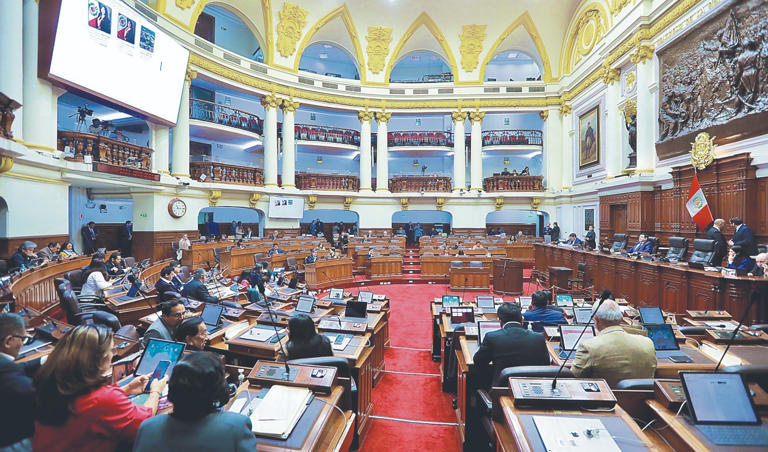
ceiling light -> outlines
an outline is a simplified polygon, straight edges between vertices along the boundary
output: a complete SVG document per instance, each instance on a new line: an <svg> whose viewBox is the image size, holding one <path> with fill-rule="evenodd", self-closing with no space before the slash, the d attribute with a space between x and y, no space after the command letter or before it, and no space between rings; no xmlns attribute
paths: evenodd
<svg viewBox="0 0 768 452"><path fill-rule="evenodd" d="M320 55L319 53L319 58L322 59L326 59L328 58L328 54L326 53L321 53Z"/></svg>
<svg viewBox="0 0 768 452"><path fill-rule="evenodd" d="M244 143L241 147L242 149L246 149L263 144L261 140L254 140Z"/></svg>
<svg viewBox="0 0 768 452"><path fill-rule="evenodd" d="M507 56L508 58L513 59L518 57L518 53L514 52L510 52Z"/></svg>
<svg viewBox="0 0 768 452"><path fill-rule="evenodd" d="M323 47L327 49L329 49L333 47L329 44L323 44Z"/></svg>
<svg viewBox="0 0 768 452"><path fill-rule="evenodd" d="M132 117L128 114L121 112L112 112L114 113L109 113L96 117L101 121L111 121L128 118Z"/></svg>

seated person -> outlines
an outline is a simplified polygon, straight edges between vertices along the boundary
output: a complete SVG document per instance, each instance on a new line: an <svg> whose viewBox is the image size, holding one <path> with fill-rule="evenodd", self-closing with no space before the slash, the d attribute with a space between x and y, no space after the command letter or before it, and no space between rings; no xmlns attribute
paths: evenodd
<svg viewBox="0 0 768 452"><path fill-rule="evenodd" d="M244 249L245 247L244 242L243 244L243 239L238 239L235 245L236 248L240 249Z"/></svg>
<svg viewBox="0 0 768 452"><path fill-rule="evenodd" d="M17 270L24 271L34 266L34 260L38 258L35 253L36 243L29 241L24 241L18 248L16 253L12 255L8 262L8 266L9 270L15 269Z"/></svg>
<svg viewBox="0 0 768 452"><path fill-rule="evenodd" d="M401 225L396 232L396 235L400 236L404 236L406 235L406 231L405 230Z"/></svg>
<svg viewBox="0 0 768 452"><path fill-rule="evenodd" d="M60 250L60 246L59 242L49 242L48 245L37 252L37 257L43 259L44 262L58 261L60 258L59 254Z"/></svg>
<svg viewBox="0 0 768 452"><path fill-rule="evenodd" d="M304 263L304 264L308 264L315 263L317 260L317 253L315 249L313 249L310 254L310 255L305 258Z"/></svg>
<svg viewBox="0 0 768 452"><path fill-rule="evenodd" d="M176 288L172 282L173 274L173 270L171 266L167 266L161 269L160 276L158 280L154 286L161 301L166 301L171 298L178 298L171 295L179 293ZM171 293L170 295L166 297L166 293Z"/></svg>
<svg viewBox="0 0 768 452"><path fill-rule="evenodd" d="M289 339L286 344L286 352L289 360L295 359L328 356L333 356L333 352L330 341L326 336L318 334L315 328L315 324L310 316L304 313L295 314L289 319L288 326Z"/></svg>
<svg viewBox="0 0 768 452"><path fill-rule="evenodd" d="M82 287L81 291L81 295L85 295L102 296L103 290L112 286L107 269L104 262L98 261L89 266L88 270L84 272L82 277L85 282Z"/></svg>
<svg viewBox="0 0 768 452"><path fill-rule="evenodd" d="M211 303L218 303L219 301L217 297L210 295L207 287L203 282L206 276L206 273L204 269L196 269L194 272L191 280L185 284L182 292L182 296L189 297L202 302Z"/></svg>
<svg viewBox="0 0 768 452"><path fill-rule="evenodd" d="M18 314L8 313L0 313L0 399L3 407L0 411L0 450L17 451L31 451L31 440L34 430L34 414L35 392L31 378L39 366L39 359L32 363L21 364L14 362L27 339L26 324L25 319Z"/></svg>
<svg viewBox="0 0 768 452"><path fill-rule="evenodd" d="M621 250L621 254L642 253L651 253L653 246L652 242L648 241L646 234L640 234L638 242L632 247L628 250Z"/></svg>
<svg viewBox="0 0 768 452"><path fill-rule="evenodd" d="M498 318L503 327L499 330L488 332L473 359L478 370L485 368L493 361L493 371L491 381L486 380L489 384L504 368L516 366L541 365L550 365L550 360L543 334L530 331L523 327L521 309L518 305L506 301L497 310Z"/></svg>
<svg viewBox="0 0 768 452"><path fill-rule="evenodd" d="M580 247L583 244L581 240L576 237L578 236L574 233L570 233L568 240L564 243L570 246L576 247Z"/></svg>
<svg viewBox="0 0 768 452"><path fill-rule="evenodd" d="M576 377L585 378L603 378L614 389L619 381L632 378L653 378L657 364L653 341L647 337L641 335L628 333L621 327L623 315L619 305L611 298L607 298L602 302L594 316L594 321L596 328L599 332L598 336L579 343L571 369Z"/></svg>
<svg viewBox="0 0 768 452"><path fill-rule="evenodd" d="M174 334L174 340L177 342L183 342L187 345L186 349L193 351L203 351L208 340L208 332L205 324L200 316L194 316L183 319L178 325Z"/></svg>
<svg viewBox="0 0 768 452"><path fill-rule="evenodd" d="M753 265L752 261L745 251L741 245L733 245L730 249L728 255L728 264L726 268L740 270L746 272L752 269Z"/></svg>
<svg viewBox="0 0 768 452"><path fill-rule="evenodd" d="M242 414L218 410L228 402L228 389L222 362L217 356L209 352L196 352L183 357L175 366L169 383L168 399L174 406L173 414L160 415L144 421L139 429L133 451L140 452L169 451L173 450L195 452L211 451L226 452L256 451L259 447L253 432L250 418Z"/></svg>
<svg viewBox="0 0 768 452"><path fill-rule="evenodd" d="M511 175L511 174L508 169L508 168L505 167L501 173L502 176L507 176Z"/></svg>
<svg viewBox="0 0 768 452"><path fill-rule="evenodd" d="M274 243L272 248L268 251L267 255L270 257L274 254L280 254L285 253L285 251L279 248L278 244Z"/></svg>
<svg viewBox="0 0 768 452"><path fill-rule="evenodd" d="M756 263L747 275L751 276L768 276L768 253L759 253L755 258Z"/></svg>
<svg viewBox="0 0 768 452"><path fill-rule="evenodd" d="M177 298L160 304L161 309L159 318L153 322L146 332L142 340L145 347L150 338L160 339L169 341L173 340L176 327L184 317L186 312L186 308Z"/></svg>
<svg viewBox="0 0 768 452"><path fill-rule="evenodd" d="M70 242L65 242L63 246L62 245L61 250L59 254L62 259L68 259L73 257L77 257L78 255L74 248L73 244Z"/></svg>
<svg viewBox="0 0 768 452"><path fill-rule="evenodd" d="M169 265L173 271L172 275L171 282L175 289L175 291L180 293L183 289L184 284L181 277L182 267L181 263L178 261L172 261Z"/></svg>
<svg viewBox="0 0 768 452"><path fill-rule="evenodd" d="M148 375L139 376L122 388L113 384L107 384L108 379L104 377L111 369L114 343L112 330L100 325L91 324L78 326L63 336L35 377L37 420L32 441L34 450L51 452L80 450L85 451L100 451L115 450L119 443L130 443L134 441L141 423L155 414L161 393L165 386L167 378L152 380L147 400L141 405L134 404L127 396L142 394L148 382Z"/></svg>
<svg viewBox="0 0 768 452"><path fill-rule="evenodd" d="M532 300L530 308L522 315L525 321L532 323L533 331L539 332L543 331L543 325L554 325L567 323L565 318L563 312L548 305L552 297L551 292L547 291L535 291L532 295Z"/></svg>
<svg viewBox="0 0 768 452"><path fill-rule="evenodd" d="M112 276L121 275L125 273L126 266L123 260L120 252L113 252L108 259L105 264L109 275Z"/></svg>
<svg viewBox="0 0 768 452"><path fill-rule="evenodd" d="M530 171L528 166L527 166L521 171L520 176L528 176L530 175Z"/></svg>
<svg viewBox="0 0 768 452"><path fill-rule="evenodd" d="M516 169L513 169L511 174L509 175L513 176L517 176L519 175Z"/></svg>

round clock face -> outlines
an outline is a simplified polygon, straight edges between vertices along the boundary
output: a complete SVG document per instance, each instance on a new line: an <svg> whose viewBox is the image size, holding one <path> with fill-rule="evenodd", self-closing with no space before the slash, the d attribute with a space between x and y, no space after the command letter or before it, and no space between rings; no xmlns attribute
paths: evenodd
<svg viewBox="0 0 768 452"><path fill-rule="evenodd" d="M168 207L170 215L176 218L182 217L186 212L187 207L184 201L180 199L176 198L170 201Z"/></svg>

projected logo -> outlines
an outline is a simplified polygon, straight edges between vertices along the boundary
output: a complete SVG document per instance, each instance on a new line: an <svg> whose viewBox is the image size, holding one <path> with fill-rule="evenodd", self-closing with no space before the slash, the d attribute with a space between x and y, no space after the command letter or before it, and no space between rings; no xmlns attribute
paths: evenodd
<svg viewBox="0 0 768 452"><path fill-rule="evenodd" d="M117 37L122 40L131 44L135 44L135 36L136 22L133 20L122 14L119 14L118 22L118 26Z"/></svg>
<svg viewBox="0 0 768 452"><path fill-rule="evenodd" d="M93 28L97 29L108 34L111 32L111 15L112 9L99 1L91 0L88 3L88 25Z"/></svg>
<svg viewBox="0 0 768 452"><path fill-rule="evenodd" d="M142 25L140 35L140 48L149 52L153 52L155 45L155 36L156 36L155 32L143 26Z"/></svg>

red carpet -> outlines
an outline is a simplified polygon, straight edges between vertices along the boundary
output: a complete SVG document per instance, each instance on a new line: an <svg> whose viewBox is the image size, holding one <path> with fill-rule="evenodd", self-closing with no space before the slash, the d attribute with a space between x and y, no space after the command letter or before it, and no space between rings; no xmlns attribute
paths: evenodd
<svg viewBox="0 0 768 452"><path fill-rule="evenodd" d="M420 451L458 451L458 435L455 426L432 425L407 423L381 419L374 419L364 444L359 450L367 452Z"/></svg>
<svg viewBox="0 0 768 452"><path fill-rule="evenodd" d="M399 348L387 348L385 351L385 358L386 368L388 371L405 372L414 372L432 374L439 374L439 364L431 360L431 353L428 349L418 350Z"/></svg>

